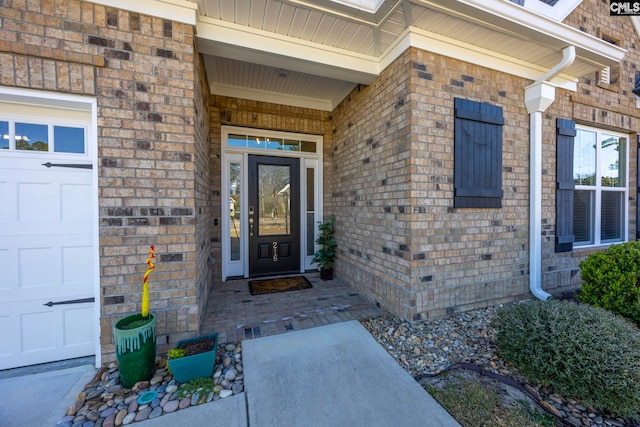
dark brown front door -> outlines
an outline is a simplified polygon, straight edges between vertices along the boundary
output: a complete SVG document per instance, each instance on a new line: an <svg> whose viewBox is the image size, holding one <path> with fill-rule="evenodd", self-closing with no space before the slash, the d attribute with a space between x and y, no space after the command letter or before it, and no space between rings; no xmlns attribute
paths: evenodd
<svg viewBox="0 0 640 427"><path fill-rule="evenodd" d="M248 188L249 210L248 214L249 246L249 276L300 272L300 259L299 240L300 216L299 159L249 155L249 177Z"/></svg>

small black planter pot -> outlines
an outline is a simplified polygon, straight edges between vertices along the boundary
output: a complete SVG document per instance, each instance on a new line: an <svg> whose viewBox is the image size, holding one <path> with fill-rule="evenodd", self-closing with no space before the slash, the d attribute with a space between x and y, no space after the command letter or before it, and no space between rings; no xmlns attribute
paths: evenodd
<svg viewBox="0 0 640 427"><path fill-rule="evenodd" d="M333 269L331 268L320 268L320 278L324 281L332 280L333 278Z"/></svg>

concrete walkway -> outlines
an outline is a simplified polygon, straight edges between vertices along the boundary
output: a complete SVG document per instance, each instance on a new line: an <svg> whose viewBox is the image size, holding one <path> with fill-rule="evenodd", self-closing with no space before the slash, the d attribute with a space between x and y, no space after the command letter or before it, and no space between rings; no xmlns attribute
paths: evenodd
<svg viewBox="0 0 640 427"><path fill-rule="evenodd" d="M245 375L245 392L247 396L250 426L270 427L299 427L342 426L348 427L429 426L460 426L457 422L383 349L358 321L346 322L243 342L243 356Z"/></svg>
<svg viewBox="0 0 640 427"><path fill-rule="evenodd" d="M24 375L0 379L0 427L53 426L64 416L68 407L76 398L79 393L84 389L84 385L92 381L97 371L93 365L88 364L80 366L38 373L28 373Z"/></svg>
<svg viewBox="0 0 640 427"><path fill-rule="evenodd" d="M222 400L185 409L150 420L131 424L137 427L160 427L218 425L235 427L322 426L375 427L382 426L459 427L458 423L383 349L358 321L350 321L276 335L243 341L243 353L245 392ZM0 379L0 427L53 426L62 416L86 383L91 381L96 372L91 364L74 368L10 378Z"/></svg>

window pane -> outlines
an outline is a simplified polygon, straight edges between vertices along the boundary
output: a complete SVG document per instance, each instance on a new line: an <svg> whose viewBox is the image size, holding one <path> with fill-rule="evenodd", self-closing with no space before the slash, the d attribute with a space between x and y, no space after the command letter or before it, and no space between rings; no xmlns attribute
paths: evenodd
<svg viewBox="0 0 640 427"><path fill-rule="evenodd" d="M76 128L70 127L54 126L54 152L74 153L85 154L85 133L84 128Z"/></svg>
<svg viewBox="0 0 640 427"><path fill-rule="evenodd" d="M301 144L301 151L306 152L316 153L316 143L314 142L302 141Z"/></svg>
<svg viewBox="0 0 640 427"><path fill-rule="evenodd" d="M266 148L270 150L276 150L283 149L282 139L276 138L266 138Z"/></svg>
<svg viewBox="0 0 640 427"><path fill-rule="evenodd" d="M595 185L596 171L596 148L597 134L594 132L578 129L576 137L574 141L574 183L577 185Z"/></svg>
<svg viewBox="0 0 640 427"><path fill-rule="evenodd" d="M244 135L229 135L228 138L228 145L231 146L245 147L247 143L247 137Z"/></svg>
<svg viewBox="0 0 640 427"><path fill-rule="evenodd" d="M285 138L284 143L282 148L283 150L292 151L300 151L300 142L296 140L286 140Z"/></svg>
<svg viewBox="0 0 640 427"><path fill-rule="evenodd" d="M593 217L594 191L575 190L574 193L574 225L575 244L577 245L594 244L592 228Z"/></svg>
<svg viewBox="0 0 640 427"><path fill-rule="evenodd" d="M230 245L231 253L230 260L235 261L240 260L241 226L242 222L240 208L240 182L241 174L240 163L230 163L229 182L229 191L230 227Z"/></svg>
<svg viewBox="0 0 640 427"><path fill-rule="evenodd" d="M36 151L48 151L48 125L42 125L22 123L15 123L15 141L17 150Z"/></svg>
<svg viewBox="0 0 640 427"><path fill-rule="evenodd" d="M0 121L0 149L9 149L9 123L7 122Z"/></svg>
<svg viewBox="0 0 640 427"><path fill-rule="evenodd" d="M625 148L626 142L625 138L618 137L604 134L602 142L600 163L601 169L601 185L608 187L623 187L626 185L625 180L626 170L625 172L626 158Z"/></svg>
<svg viewBox="0 0 640 427"><path fill-rule="evenodd" d="M250 148L257 148L264 149L266 145L266 138L262 138L255 136L248 136L247 141L247 146Z"/></svg>
<svg viewBox="0 0 640 427"><path fill-rule="evenodd" d="M313 255L315 250L315 232L316 224L314 223L315 215L315 195L314 188L315 190L314 169L312 168L306 168L306 176L307 190L306 195L307 199L306 203L307 219L307 236L306 255Z"/></svg>
<svg viewBox="0 0 640 427"><path fill-rule="evenodd" d="M622 240L623 199L624 193L620 192L603 191L601 197L601 239L603 242L620 241Z"/></svg>

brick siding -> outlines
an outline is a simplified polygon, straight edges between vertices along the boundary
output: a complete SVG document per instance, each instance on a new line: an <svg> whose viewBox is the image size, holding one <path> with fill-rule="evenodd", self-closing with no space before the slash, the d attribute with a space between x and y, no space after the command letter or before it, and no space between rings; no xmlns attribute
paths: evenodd
<svg viewBox="0 0 640 427"><path fill-rule="evenodd" d="M8 0L0 10L0 85L94 96L98 102L99 198L100 214L101 344L104 361L112 360L114 356L111 327L120 317L140 310L142 278L148 246L154 243L158 256L156 269L150 278L150 308L158 317L158 351L165 351L179 339L192 335L198 331L206 296L208 269L205 263L210 251L208 223L203 218L209 214L208 181L210 172L208 162L208 117L202 64L195 61L193 28L182 24L76 0L61 2Z"/></svg>
<svg viewBox="0 0 640 427"><path fill-rule="evenodd" d="M323 135L325 215L335 214L338 246L337 275L388 310L408 319L417 320L529 297L529 117L524 106L524 89L532 81L414 48L408 49L369 86L359 86L331 113L322 111L209 95L202 61L194 47L194 28L182 24L76 0L61 2L5 1L0 9L0 85L86 95L98 98L101 313L101 342L104 360L115 358L110 328L122 316L139 310L141 282L148 245L155 244L158 251L157 267L151 278L151 308L158 316L159 352L199 330L210 283L221 280L221 126L228 125ZM564 22L594 36L618 41L629 52L620 66L618 84L600 85L596 72L579 80L577 93L557 89L556 100L543 116L542 280L544 289L554 293L579 286L578 262L597 248L555 254L555 122L558 117L573 119L581 124L630 133L629 238L634 238L636 229L636 130L640 128L640 114L631 91L640 58L637 33L628 17L611 17L600 0L585 0ZM503 107L503 207L499 209L453 209L453 101L455 97L494 104Z"/></svg>

